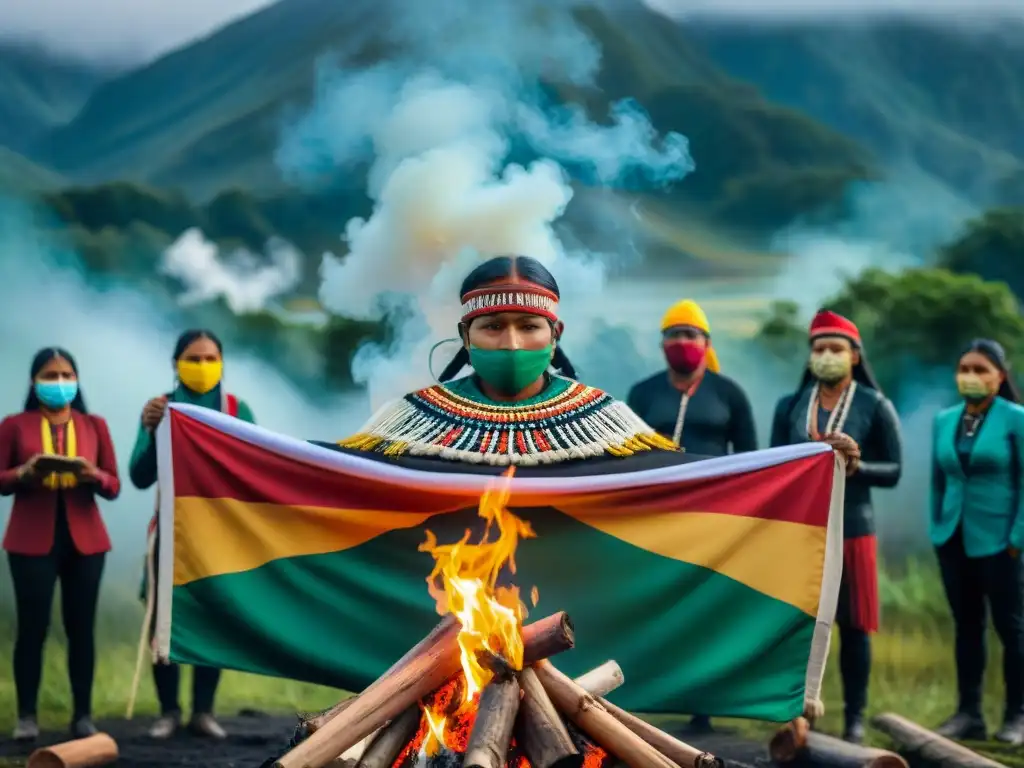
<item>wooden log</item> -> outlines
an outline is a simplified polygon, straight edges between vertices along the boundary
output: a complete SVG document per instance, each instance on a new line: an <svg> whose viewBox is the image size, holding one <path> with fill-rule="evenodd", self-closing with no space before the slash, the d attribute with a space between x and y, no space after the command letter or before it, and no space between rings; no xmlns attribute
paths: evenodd
<svg viewBox="0 0 1024 768"><path fill-rule="evenodd" d="M524 664L574 648L574 635L573 626L567 614L559 612L538 621L524 626L522 631L524 646ZM460 626L453 614L447 614L431 632L382 675L377 682L389 676L413 659L421 655L429 648L435 645L456 642ZM326 723L345 710L361 693L340 702L325 712L305 721L306 734L310 735L318 730Z"/></svg>
<svg viewBox="0 0 1024 768"><path fill-rule="evenodd" d="M576 684L595 697L605 697L624 683L624 675L620 667L615 661L610 660L574 679Z"/></svg>
<svg viewBox="0 0 1024 768"><path fill-rule="evenodd" d="M890 751L852 744L811 729L809 721L800 716L782 728L774 735L769 744L769 753L773 761L782 764L812 765L827 768L908 768L907 761L899 755Z"/></svg>
<svg viewBox="0 0 1024 768"><path fill-rule="evenodd" d="M27 762L27 768L88 768L110 764L118 759L118 746L111 736L104 733L98 733L91 736L37 749L30 756Z"/></svg>
<svg viewBox="0 0 1024 768"><path fill-rule="evenodd" d="M905 752L910 757L940 768L1007 768L1002 764L985 757L956 742L941 736L899 715L891 713L884 713L872 718L871 725L892 739L901 752Z"/></svg>
<svg viewBox="0 0 1024 768"><path fill-rule="evenodd" d="M685 743L602 698L598 701L613 717L648 744L682 768L724 768L724 761L707 752Z"/></svg>
<svg viewBox="0 0 1024 768"><path fill-rule="evenodd" d="M524 626L522 630L522 636L524 647L524 667L529 665L536 661L549 658L574 647L574 629L570 617L564 612L558 612L540 620Z"/></svg>
<svg viewBox="0 0 1024 768"><path fill-rule="evenodd" d="M520 684L515 676L501 677L496 676L481 690L476 717L463 760L463 768L503 768L506 762L521 695Z"/></svg>
<svg viewBox="0 0 1024 768"><path fill-rule="evenodd" d="M560 716L532 668L527 667L518 675L523 694L515 730L517 742L521 743L532 768L579 768L583 762L583 757L576 748Z"/></svg>
<svg viewBox="0 0 1024 768"><path fill-rule="evenodd" d="M322 768L422 698L432 692L461 670L461 651L457 642L458 628L457 623L452 628L438 636L438 640L389 674L383 675L355 698L352 703L274 763L274 768ZM529 658L543 658L543 654L553 654L572 648L572 625L566 614L558 613L523 628L524 651Z"/></svg>
<svg viewBox="0 0 1024 768"><path fill-rule="evenodd" d="M385 672L379 679L387 677L421 654L428 648L440 642L446 642L454 630L454 638L458 635L459 625L455 615L447 614L433 629L430 633L414 646ZM355 696L343 700L327 711L305 721L307 734L311 734L320 728L325 723L350 706Z"/></svg>
<svg viewBox="0 0 1024 768"><path fill-rule="evenodd" d="M535 663L533 667L537 677L557 709L599 745L617 757L630 768L675 768L676 764L634 733L609 713L599 700L587 692L545 660Z"/></svg>
<svg viewBox="0 0 1024 768"><path fill-rule="evenodd" d="M419 727L421 719L421 712L418 704L407 709L400 715L380 730L357 762L360 768L391 768L400 752L415 735Z"/></svg>
<svg viewBox="0 0 1024 768"><path fill-rule="evenodd" d="M527 667L518 675L523 694L514 735L526 754L533 768L570 768L581 765L584 759L576 747L563 721L531 668ZM615 661L608 661L575 679L576 684L595 697L603 696L619 687L624 681L623 671Z"/></svg>

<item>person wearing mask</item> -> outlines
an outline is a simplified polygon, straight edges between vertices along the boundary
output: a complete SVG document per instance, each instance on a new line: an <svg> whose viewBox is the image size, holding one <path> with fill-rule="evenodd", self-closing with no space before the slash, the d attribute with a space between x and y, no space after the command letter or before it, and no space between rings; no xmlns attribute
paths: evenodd
<svg viewBox="0 0 1024 768"><path fill-rule="evenodd" d="M166 411L168 402L189 404L213 409L255 424L251 409L245 402L225 391L222 385L223 369L223 347L217 336L207 330L189 330L179 336L172 355L176 373L176 384L172 392L151 399L145 404L129 467L131 481L140 491L153 486L157 479L155 432ZM197 734L219 739L225 738L227 734L213 716L214 700L220 677L220 669L195 665L193 669L192 710L189 728ZM153 739L166 739L173 735L181 724L182 716L179 702L180 668L177 664L153 664L153 675L161 712L149 732ZM154 554L158 549L157 527L155 514L150 523L146 575L143 582L148 615L156 616L154 588L156 561ZM147 631L153 632L155 625L153 621Z"/></svg>
<svg viewBox="0 0 1024 768"><path fill-rule="evenodd" d="M895 488L901 476L902 442L898 417L892 404L882 393L870 370L856 325L847 318L823 309L815 315L809 330L810 360L796 392L779 400L774 415L771 438L771 447L820 440L831 444L838 438L852 439L857 448L849 462L844 503L844 563L836 619L840 632L840 665L845 707L844 740L860 743L864 736L863 713L866 706L871 663L870 634L877 631L879 622L877 565L877 545L871 493L872 487Z"/></svg>
<svg viewBox="0 0 1024 768"><path fill-rule="evenodd" d="M626 404L645 421L688 453L698 457L712 457L757 450L757 439L751 404L741 387L733 380L721 375L718 358L711 343L709 323L703 309L695 302L688 299L674 304L665 314L661 323L662 349L668 368L632 386ZM712 729L710 718L696 714L690 724L691 731L706 732Z"/></svg>
<svg viewBox="0 0 1024 768"><path fill-rule="evenodd" d="M56 581L61 583L61 614L67 642L67 663L73 702L71 734L78 739L98 732L91 720L91 701L95 662L95 614L106 553L112 546L95 499L115 500L120 491L116 457L106 420L88 412L79 385L77 364L71 354L60 348L46 348L37 353L31 363L28 394L22 412L6 417L0 424L0 494L15 496L2 546L8 554L18 623L13 662L18 711L14 737L18 741L38 738L37 701Z"/></svg>
<svg viewBox="0 0 1024 768"><path fill-rule="evenodd" d="M710 457L757 450L756 431L749 399L737 383L721 374L717 355L711 343L709 323L701 307L692 300L682 300L668 309L661 322L662 348L668 368L634 385L627 397L628 406L661 434L671 439L688 453Z"/></svg>
<svg viewBox="0 0 1024 768"><path fill-rule="evenodd" d="M1003 673L1006 696L1003 725L994 738L1013 745L1024 745L1024 591L1020 552L1024 545L1024 500L1021 493L1024 441L1024 412L1002 347L995 340L974 340L959 358L955 381L963 402L938 413L933 428L930 536L936 552L955 627L955 654L959 699L958 711L937 730L947 738L981 740L988 736L982 713L982 687L986 656L986 603L1003 648Z"/></svg>

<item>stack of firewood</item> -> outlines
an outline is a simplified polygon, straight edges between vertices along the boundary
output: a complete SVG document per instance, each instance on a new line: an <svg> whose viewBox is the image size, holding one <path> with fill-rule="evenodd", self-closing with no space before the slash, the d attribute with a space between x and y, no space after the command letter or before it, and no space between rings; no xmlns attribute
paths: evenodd
<svg viewBox="0 0 1024 768"><path fill-rule="evenodd" d="M325 766L359 768L409 768L417 764L438 768L447 764L473 768L580 768L585 762L589 768L620 761L631 768L722 768L722 761L675 738L604 700L604 696L624 681L618 665L611 661L574 680L561 673L548 658L574 647L574 632L568 616L561 612L522 627L523 669L515 669L498 655L477 656L494 674L478 695L464 748L454 752L447 746L429 757L422 745L429 736L424 707L444 697L464 681L458 637L461 627L451 614L407 654L363 692L304 722L302 740L273 763L274 768L321 768Z"/></svg>

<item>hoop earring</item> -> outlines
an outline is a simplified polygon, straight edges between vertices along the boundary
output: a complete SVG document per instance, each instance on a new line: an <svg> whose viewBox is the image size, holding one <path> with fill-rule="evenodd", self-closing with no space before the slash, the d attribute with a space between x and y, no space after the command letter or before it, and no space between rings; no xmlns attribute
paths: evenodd
<svg viewBox="0 0 1024 768"><path fill-rule="evenodd" d="M439 341L432 346L428 354L428 369L431 376L434 380L436 384L442 385L433 370L432 363L433 355L436 349L444 344L452 342L459 342L462 340L458 337L451 337Z"/></svg>

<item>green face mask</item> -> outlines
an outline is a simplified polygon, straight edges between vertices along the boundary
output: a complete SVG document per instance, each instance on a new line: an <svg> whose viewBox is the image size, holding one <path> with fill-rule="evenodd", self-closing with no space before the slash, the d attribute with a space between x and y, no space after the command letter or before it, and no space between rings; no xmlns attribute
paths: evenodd
<svg viewBox="0 0 1024 768"><path fill-rule="evenodd" d="M552 358L553 344L541 349L534 350L482 349L471 345L469 351L470 364L481 379L504 394L515 395L536 381L550 365Z"/></svg>

